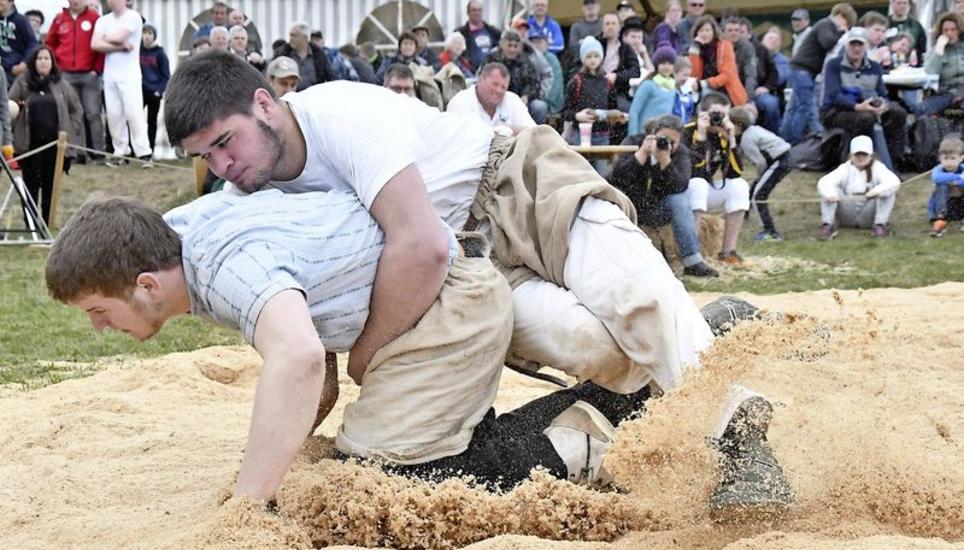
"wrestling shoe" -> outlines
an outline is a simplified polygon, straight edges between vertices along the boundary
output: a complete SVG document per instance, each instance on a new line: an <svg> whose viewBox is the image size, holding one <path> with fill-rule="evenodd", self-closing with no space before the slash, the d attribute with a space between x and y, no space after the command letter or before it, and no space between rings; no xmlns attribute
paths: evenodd
<svg viewBox="0 0 964 550"><path fill-rule="evenodd" d="M687 276L700 277L719 277L719 273L704 262L701 261L690 266L685 266L682 273Z"/></svg>
<svg viewBox="0 0 964 550"><path fill-rule="evenodd" d="M557 453L566 465L568 480L574 483L601 488L609 486L612 482L612 476L602 467L603 460L614 439L615 428L600 411L585 401L577 401L557 416L542 433L549 439Z"/></svg>
<svg viewBox="0 0 964 550"><path fill-rule="evenodd" d="M932 225L932 229L929 234L932 237L940 237L944 236L948 224L945 220L941 219L936 219Z"/></svg>
<svg viewBox="0 0 964 550"><path fill-rule="evenodd" d="M875 224L872 230L872 234L874 238L883 238L888 235L888 231L885 225L881 224Z"/></svg>
<svg viewBox="0 0 964 550"><path fill-rule="evenodd" d="M823 241L827 241L831 240L836 237L838 233L834 226L831 224L824 223L821 227L819 236L819 240Z"/></svg>
<svg viewBox="0 0 964 550"><path fill-rule="evenodd" d="M757 318L759 309L746 301L732 296L723 296L704 306L700 311L715 336L721 336L727 332L740 321L753 319Z"/></svg>
<svg viewBox="0 0 964 550"><path fill-rule="evenodd" d="M714 520L722 522L772 518L784 512L794 501L793 492L767 441L767 434L773 411L773 405L763 396L744 390L749 397L736 402L736 406L725 425L721 436L711 441L721 455L721 481L709 500L710 515Z"/></svg>

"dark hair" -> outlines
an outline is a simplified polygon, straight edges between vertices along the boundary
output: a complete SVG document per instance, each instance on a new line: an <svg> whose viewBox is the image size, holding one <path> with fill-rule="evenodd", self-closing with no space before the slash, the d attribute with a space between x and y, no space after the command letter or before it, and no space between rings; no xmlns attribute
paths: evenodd
<svg viewBox="0 0 964 550"><path fill-rule="evenodd" d="M698 106L700 112L707 112L715 105L721 105L725 107L731 106L731 100L726 96L717 92L708 92L701 99Z"/></svg>
<svg viewBox="0 0 964 550"><path fill-rule="evenodd" d="M351 44L343 44L339 49L339 53L348 58L355 57L359 56L359 50L355 45Z"/></svg>
<svg viewBox="0 0 964 550"><path fill-rule="evenodd" d="M243 58L226 51L212 49L188 58L181 63L169 82L165 96L164 119L171 144L178 145L187 137L209 126L215 122L236 114L251 115L254 93L259 89L265 89L273 98L277 96L262 74Z"/></svg>
<svg viewBox="0 0 964 550"><path fill-rule="evenodd" d="M31 91L38 91L47 88L46 83L51 82L58 82L61 78L61 73L55 57L51 49L45 45L40 45L33 48L26 62L28 71L25 76L28 86ZM51 60L51 69L48 77L41 77L38 73L36 67L37 59L41 51L47 51Z"/></svg>
<svg viewBox="0 0 964 550"><path fill-rule="evenodd" d="M645 33L645 27L642 19L637 16L632 16L623 21L622 24L619 36L621 41L627 32L638 31Z"/></svg>
<svg viewBox="0 0 964 550"><path fill-rule="evenodd" d="M742 26L742 21L740 17L736 15L727 17L723 20L722 27L724 28L729 25L733 25Z"/></svg>
<svg viewBox="0 0 964 550"><path fill-rule="evenodd" d="M45 21L45 18L43 12L35 9L32 9L24 12L24 16L29 18L30 16L34 16L39 17L42 26Z"/></svg>
<svg viewBox="0 0 964 550"><path fill-rule="evenodd" d="M402 42L408 40L412 42L417 46L417 41L413 33L408 31L400 33L397 44L399 49L401 48Z"/></svg>
<svg viewBox="0 0 964 550"><path fill-rule="evenodd" d="M494 71L498 71L504 78L510 78L510 72L507 67L503 63L497 62L489 62L482 66L479 72L479 77L487 77L490 73Z"/></svg>
<svg viewBox="0 0 964 550"><path fill-rule="evenodd" d="M716 20L713 16L705 15L696 19L692 27L690 39L695 39L699 31L705 24L710 24L713 30L714 36L714 40L720 39L721 35L721 30Z"/></svg>
<svg viewBox="0 0 964 550"><path fill-rule="evenodd" d="M889 23L887 17L880 13L875 11L869 11L862 16L859 20L859 25L865 28L867 28L873 25L882 25L886 27Z"/></svg>
<svg viewBox="0 0 964 550"><path fill-rule="evenodd" d="M383 81L387 86L394 78L405 79L410 79L414 80L414 74L408 65L401 63L392 63L387 69Z"/></svg>
<svg viewBox="0 0 964 550"><path fill-rule="evenodd" d="M324 37L323 32L319 30L315 30L310 33L310 39L314 39L318 38L319 39L323 39Z"/></svg>
<svg viewBox="0 0 964 550"><path fill-rule="evenodd" d="M134 200L123 198L110 198L105 200L88 201L72 216L59 234L52 248L46 264L45 277L48 291L52 298L63 303L97 292L109 297L128 298L140 273L169 269L181 264L181 240L178 234L168 226L159 213Z"/></svg>
<svg viewBox="0 0 964 550"><path fill-rule="evenodd" d="M211 45L210 39L206 36L202 36L195 39L192 44L192 50L197 48L203 44Z"/></svg>
<svg viewBox="0 0 964 550"><path fill-rule="evenodd" d="M672 129L682 133L683 129L683 123L679 116L671 114L664 114L648 119L644 125L644 133L647 135L655 134L659 129Z"/></svg>

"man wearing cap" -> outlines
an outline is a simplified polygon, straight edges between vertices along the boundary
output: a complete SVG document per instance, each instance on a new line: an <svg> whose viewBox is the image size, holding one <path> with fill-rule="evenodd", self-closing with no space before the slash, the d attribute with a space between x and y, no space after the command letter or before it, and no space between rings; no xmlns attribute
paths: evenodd
<svg viewBox="0 0 964 550"><path fill-rule="evenodd" d="M461 91L450 100L446 112L460 114L479 118L498 132L507 135L513 135L524 129L536 126L526 107L517 94L508 90L510 75L508 69L501 63L493 62L485 65L480 70L477 82L467 89Z"/></svg>
<svg viewBox="0 0 964 550"><path fill-rule="evenodd" d="M842 128L852 136L874 136L874 126L879 122L883 127L887 147L877 146L879 159L892 170L902 159L906 135L906 123L907 113L897 104L888 100L881 65L867 58L868 38L866 28L854 27L848 33L844 52L839 56L828 61L824 71L824 98L821 115L825 126Z"/></svg>
<svg viewBox="0 0 964 550"><path fill-rule="evenodd" d="M792 44L791 57L796 54L805 37L811 32L812 28L810 25L810 15L807 9L799 8L792 11L791 21L791 25L793 33L792 38Z"/></svg>
<svg viewBox="0 0 964 550"><path fill-rule="evenodd" d="M568 47L577 52L580 44L581 40L587 36L599 36L602 31L602 22L600 18L600 8L598 0L582 0L582 7L583 19L572 24L570 28Z"/></svg>
<svg viewBox="0 0 964 550"><path fill-rule="evenodd" d="M549 113L559 113L564 105L564 73L560 62L557 56L548 50L548 38L544 32L540 32L530 29L528 36L528 45L541 54L550 68L552 74L543 77L544 98L547 104ZM544 86L548 81L548 87Z"/></svg>
<svg viewBox="0 0 964 550"><path fill-rule="evenodd" d="M290 58L285 56L279 56L272 60L267 66L266 75L269 82L278 97L281 97L297 88L300 77L300 73L299 68L296 62Z"/></svg>
<svg viewBox="0 0 964 550"><path fill-rule="evenodd" d="M555 19L548 15L548 0L532 0L530 6L531 13L528 19L529 28L539 33L545 33L549 42L548 47L549 51L555 54L561 52L565 47L565 40L560 25Z"/></svg>
<svg viewBox="0 0 964 550"><path fill-rule="evenodd" d="M697 19L706 14L706 4L707 0L687 0L687 14L682 19L677 26L677 31L680 36L685 38L688 46L692 41L692 27ZM677 52L685 52L686 48Z"/></svg>
<svg viewBox="0 0 964 550"><path fill-rule="evenodd" d="M428 45L430 36L429 29L423 25L419 25L411 28L411 33L415 36L417 47L417 56L425 60L428 65L434 67L438 66L439 62L438 53Z"/></svg>
<svg viewBox="0 0 964 550"><path fill-rule="evenodd" d="M621 0L617 5L616 12L621 22L625 22L628 18L637 16L635 8L631 0Z"/></svg>
<svg viewBox="0 0 964 550"><path fill-rule="evenodd" d="M467 22L456 30L465 37L467 57L471 61L473 72L485 63L486 58L493 49L497 47L501 36L501 30L487 23L483 18L483 3L479 0L469 0L466 7L467 15Z"/></svg>
<svg viewBox="0 0 964 550"><path fill-rule="evenodd" d="M794 90L786 109L780 130L781 137L793 144L799 143L804 138L807 125L816 109L814 101L814 79L820 73L827 55L835 46L842 35L855 24L857 17L854 8L845 2L834 5L829 16L817 22L810 33L805 37L796 54L792 56L789 85Z"/></svg>

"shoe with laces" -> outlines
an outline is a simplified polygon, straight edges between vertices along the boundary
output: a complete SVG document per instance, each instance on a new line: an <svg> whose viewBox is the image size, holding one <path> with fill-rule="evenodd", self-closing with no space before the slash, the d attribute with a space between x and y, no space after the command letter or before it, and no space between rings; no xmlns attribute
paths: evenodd
<svg viewBox="0 0 964 550"><path fill-rule="evenodd" d="M718 260L725 264L732 266L739 266L743 264L743 259L734 249L729 251L721 252L718 256Z"/></svg>
<svg viewBox="0 0 964 550"><path fill-rule="evenodd" d="M883 238L888 235L888 231L885 225L881 224L875 224L872 230L872 234L874 238Z"/></svg>
<svg viewBox="0 0 964 550"><path fill-rule="evenodd" d="M714 269L702 261L690 266L685 266L682 273L687 276L700 277L719 277L719 273Z"/></svg>
<svg viewBox="0 0 964 550"><path fill-rule="evenodd" d="M940 237L944 236L948 224L945 220L941 219L936 219L932 225L932 229L929 234L932 237Z"/></svg>
<svg viewBox="0 0 964 550"><path fill-rule="evenodd" d="M826 224L826 223L821 226L820 232L819 239L823 241L827 241L831 240L837 236L837 231L835 227L831 224Z"/></svg>

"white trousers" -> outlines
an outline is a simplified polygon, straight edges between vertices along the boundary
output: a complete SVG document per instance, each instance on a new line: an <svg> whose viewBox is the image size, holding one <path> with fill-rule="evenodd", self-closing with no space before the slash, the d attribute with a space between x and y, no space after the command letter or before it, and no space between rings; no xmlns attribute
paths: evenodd
<svg viewBox="0 0 964 550"><path fill-rule="evenodd" d="M129 146L133 146L134 155L140 158L151 154L147 133L147 122L143 102L142 84L140 79L120 81L104 81L105 102L108 125L111 135L115 155L127 155L130 151Z"/></svg>
<svg viewBox="0 0 964 550"><path fill-rule="evenodd" d="M723 210L727 214L740 211L746 211L750 208L749 185L743 178L728 178L725 182L718 180L711 185L705 178L691 178L686 193L689 199L693 210L703 212Z"/></svg>
<svg viewBox="0 0 964 550"><path fill-rule="evenodd" d="M583 202L570 230L569 251L565 267L565 289L540 279L530 280L518 286L513 293L515 321L510 355L556 368L581 380L590 380L614 392L631 394L652 381L665 391L677 386L685 366L698 366L698 353L710 346L712 335L700 312L664 259L641 230L614 204L590 197Z"/></svg>

